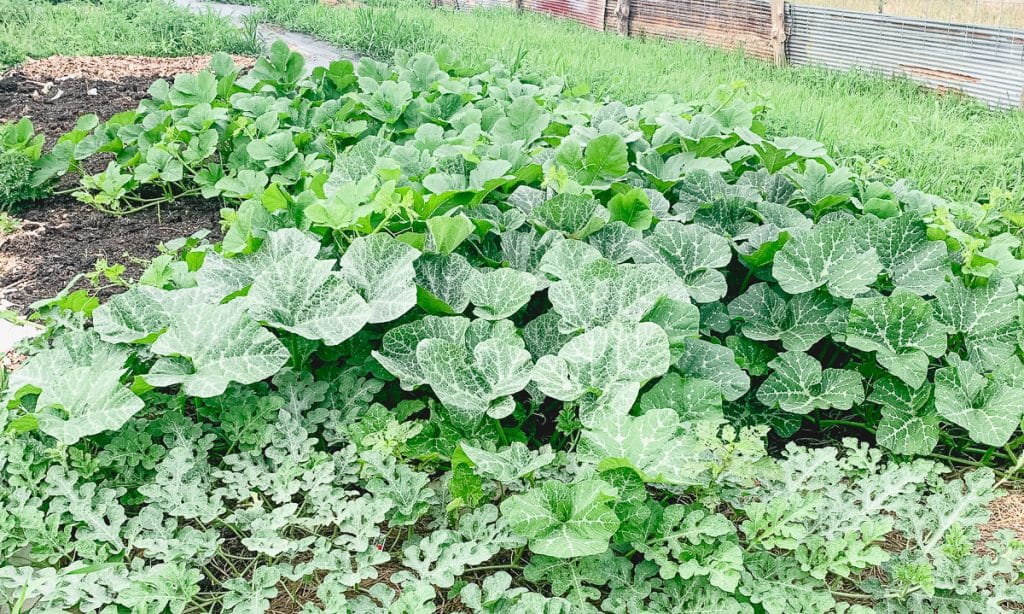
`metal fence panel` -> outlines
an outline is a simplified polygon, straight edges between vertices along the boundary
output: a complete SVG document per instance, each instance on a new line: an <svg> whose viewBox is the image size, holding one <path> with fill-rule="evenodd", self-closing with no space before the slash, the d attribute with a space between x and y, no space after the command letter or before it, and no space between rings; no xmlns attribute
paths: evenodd
<svg viewBox="0 0 1024 614"><path fill-rule="evenodd" d="M711 45L728 48L743 48L748 54L769 60L772 56L770 43L771 27L770 4L764 0L633 0L629 34L646 35L660 38L697 40Z"/></svg>
<svg viewBox="0 0 1024 614"><path fill-rule="evenodd" d="M464 8L511 8L512 4L510 0L461 0L460 6ZM444 4L451 4L449 1Z"/></svg>
<svg viewBox="0 0 1024 614"><path fill-rule="evenodd" d="M919 19L798 5L787 5L787 57L793 64L814 64L842 70L860 68L892 75L904 75L940 91L960 91L998 107L1019 107L1024 99L1024 30L955 24Z"/></svg>
<svg viewBox="0 0 1024 614"><path fill-rule="evenodd" d="M606 0L523 0L523 8L555 16L574 20L595 29L604 30L604 15L606 7ZM611 0L608 2L614 5L615 0Z"/></svg>

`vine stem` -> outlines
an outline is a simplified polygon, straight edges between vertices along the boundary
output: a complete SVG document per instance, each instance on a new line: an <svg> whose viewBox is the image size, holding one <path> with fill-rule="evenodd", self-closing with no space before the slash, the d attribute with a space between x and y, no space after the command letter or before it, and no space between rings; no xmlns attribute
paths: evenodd
<svg viewBox="0 0 1024 614"><path fill-rule="evenodd" d="M927 458L933 458L938 460L942 460L947 462L971 466L980 468L987 466L983 463L967 459L963 459L942 454L936 453L930 453Z"/></svg>
<svg viewBox="0 0 1024 614"><path fill-rule="evenodd" d="M510 569L517 569L520 565L510 564L503 564L501 565L493 565L476 567L467 569L464 573L483 571L505 570Z"/></svg>

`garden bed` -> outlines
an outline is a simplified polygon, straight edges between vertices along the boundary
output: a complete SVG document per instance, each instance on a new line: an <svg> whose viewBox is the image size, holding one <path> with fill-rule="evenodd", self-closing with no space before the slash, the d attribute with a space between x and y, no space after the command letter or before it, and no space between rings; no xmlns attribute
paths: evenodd
<svg viewBox="0 0 1024 614"><path fill-rule="evenodd" d="M23 312L32 302L56 295L79 273L91 271L98 259L126 265L125 277L136 278L142 267L141 261L155 256L158 243L206 229L217 232L219 203L196 198L185 199L169 209L151 210L123 218L109 216L75 200L71 195L57 195L26 207L16 215L24 221L19 231L0 239L0 298ZM0 75L0 122L29 116L38 132L47 136L47 148L72 127L82 114L94 113L102 119L135 106L147 95L147 90L154 79L203 68L209 59L201 55L181 58L101 57L57 57L31 62ZM107 163L105 159L89 160L88 169L98 171ZM77 178L66 177L61 188L74 186ZM234 60L243 66L251 65L251 59L238 57Z"/></svg>
<svg viewBox="0 0 1024 614"><path fill-rule="evenodd" d="M72 187L62 171L82 172L83 199L115 212L201 190L238 209L217 246L188 244L149 267L143 281L100 303L73 300L37 315L47 333L24 348L26 361L8 374L0 414L0 501L8 512L0 537L0 602L50 611L296 612L758 612L977 611L1010 611L1024 604L1018 493L1001 499L1019 472L1024 375L1019 336L1024 255L1003 221L982 226L987 209L948 211L945 200L857 176L834 162L819 143L764 134L763 106L729 98L684 104L665 96L638 107L579 98L556 80L519 77L498 66L476 74L446 56L400 56L396 65L335 63L306 80L301 56L279 41L245 79L222 57L209 72L152 88L153 104L101 125L90 119L43 158L26 122L7 141L32 155L35 180ZM135 246L137 219L159 229L168 218L113 218L104 231L82 223L82 206L53 199L40 209L61 212L51 228L29 222L17 241L59 230L71 240L93 232L119 235L111 250ZM33 249L51 259L67 250L50 236ZM837 428L872 435L879 446L834 434ZM765 444L768 433L791 442L782 451Z"/></svg>

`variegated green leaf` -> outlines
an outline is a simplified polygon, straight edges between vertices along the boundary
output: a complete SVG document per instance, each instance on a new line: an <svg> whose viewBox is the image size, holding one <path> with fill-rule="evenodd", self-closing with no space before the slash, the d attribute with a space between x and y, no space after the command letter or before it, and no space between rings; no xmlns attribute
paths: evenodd
<svg viewBox="0 0 1024 614"><path fill-rule="evenodd" d="M581 462L597 465L608 464L619 466L624 462L637 471L647 481L686 486L702 483L702 474L710 466L710 455L681 429L680 417L674 410L666 408L655 408L638 417L623 413L607 413L586 428L582 433L578 455Z"/></svg>
<svg viewBox="0 0 1024 614"><path fill-rule="evenodd" d="M570 484L550 479L525 494L512 496L501 503L502 515L516 533L528 539L530 549L533 553L560 558L572 558L600 554L608 549L610 540L619 526L619 519L608 504L617 494L615 489L602 481L593 479Z"/></svg>
<svg viewBox="0 0 1024 614"><path fill-rule="evenodd" d="M530 354L525 348L522 339L516 335L510 321L494 322L492 336L472 345L471 335L467 335L467 343L442 339L426 339L418 343L416 356L424 378L443 404L472 420L487 415L497 418L505 417L514 410L514 404L509 397L527 386L530 380L533 365Z"/></svg>
<svg viewBox="0 0 1024 614"><path fill-rule="evenodd" d="M865 247L874 249L885 272L894 285L919 295L932 295L942 285L950 271L946 245L943 241L928 240L926 227L916 214L908 212L901 215L883 220L871 215L865 215L858 220L858 232L862 237L862 243Z"/></svg>
<svg viewBox="0 0 1024 614"><path fill-rule="evenodd" d="M562 318L562 323L564 331L585 330L615 322L639 322L661 298L665 298L686 301L686 292L679 280L668 267L662 264L616 264L603 258L593 261L551 285L548 296L555 310Z"/></svg>
<svg viewBox="0 0 1024 614"><path fill-rule="evenodd" d="M699 339L694 339L687 342L682 357L676 362L676 368L683 376L714 382L720 387L722 395L727 401L736 401L750 389L750 378L737 364L733 351L727 347Z"/></svg>
<svg viewBox="0 0 1024 614"><path fill-rule="evenodd" d="M513 483L554 461L555 455L548 445L538 451L532 451L522 442L512 442L509 447L498 451L490 451L474 447L464 442L459 445L468 458L472 461L475 471L480 474L505 484Z"/></svg>
<svg viewBox="0 0 1024 614"><path fill-rule="evenodd" d="M674 410L683 422L711 419L720 419L722 415L722 388L715 382L708 380L684 377L674 372L669 372L662 377L647 391L643 393L637 406L639 413L645 413L657 408L669 408Z"/></svg>
<svg viewBox="0 0 1024 614"><path fill-rule="evenodd" d="M642 241L634 243L634 260L639 263L662 263L668 266L681 278L688 293L698 303L712 302L725 296L727 289L726 279L719 269L727 266L731 260L732 252L728 240L698 225L686 225L674 222L665 222L658 225L653 232Z"/></svg>
<svg viewBox="0 0 1024 614"><path fill-rule="evenodd" d="M787 299L769 283L754 284L743 294L732 301L728 307L730 317L741 322L741 331L744 336L757 341L781 341L784 348L791 351L806 351L829 333L826 320L834 309L833 301L826 291L818 290L796 295Z"/></svg>
<svg viewBox="0 0 1024 614"><path fill-rule="evenodd" d="M633 325L617 324L592 329L568 341L555 356L542 356L535 366L533 378L545 395L564 401L574 401L589 391L609 391L621 384L640 384L665 373L669 365L669 349L667 335L657 324L641 323Z"/></svg>
<svg viewBox="0 0 1024 614"><path fill-rule="evenodd" d="M163 387L181 383L186 394L201 397L215 396L223 393L229 382L251 384L273 376L286 362L290 355L280 341L245 313L246 306L241 300L219 305L197 304L188 310L173 313L167 330L152 345L153 352L164 357L156 361L144 379L151 385Z"/></svg>
<svg viewBox="0 0 1024 614"><path fill-rule="evenodd" d="M533 274L510 268L504 268L487 271L470 277L466 280L465 293L470 302L475 306L474 313L477 317L489 320L500 320L510 317L526 305L535 291L537 283Z"/></svg>
<svg viewBox="0 0 1024 614"><path fill-rule="evenodd" d="M822 369L820 363L814 358L802 352L784 352L768 364L774 371L762 384L757 393L758 400L770 407L777 406L792 413L805 414L817 409L848 409L864 400L864 393L860 375L854 371L839 369Z"/></svg>
<svg viewBox="0 0 1024 614"><path fill-rule="evenodd" d="M880 364L913 388L919 388L925 381L930 357L941 357L946 349L946 329L934 319L932 305L922 298L905 290L898 289L890 296L854 300L846 330L846 344L854 348L875 353Z"/></svg>
<svg viewBox="0 0 1024 614"><path fill-rule="evenodd" d="M410 390L427 382L425 374L417 359L417 348L420 342L427 339L438 339L463 344L471 320L461 317L449 317L427 316L418 320L392 328L383 336L379 350L372 353L373 357L394 376L398 377L402 388L406 390Z"/></svg>
<svg viewBox="0 0 1024 614"><path fill-rule="evenodd" d="M931 400L931 384L926 384L915 390L896 377L886 376L876 381L868 400L881 405L881 418L876 430L876 437L878 444L897 454L922 455L930 453L938 442L939 434L939 417Z"/></svg>
<svg viewBox="0 0 1024 614"><path fill-rule="evenodd" d="M53 347L37 353L11 375L9 383L9 395L12 399L24 393L39 392L34 407L34 415L40 430L66 445L71 445L83 438L109 430L117 430L144 407L143 401L121 384L128 355L126 351L102 341L93 333L76 331L59 338Z"/></svg>
<svg viewBox="0 0 1024 614"><path fill-rule="evenodd" d="M464 312L470 301L466 295L465 286L468 280L479 273L462 255L454 253L448 255L422 254L414 263L416 274L415 281L418 288L418 304L426 310L433 313L458 314Z"/></svg>
<svg viewBox="0 0 1024 614"><path fill-rule="evenodd" d="M279 328L312 340L321 340L328 345L336 345L352 336L365 326L371 315L370 307L339 273L333 271L333 262L309 258L300 254L284 258L265 269L256 276L244 301L251 317L274 328Z"/></svg>
<svg viewBox="0 0 1024 614"><path fill-rule="evenodd" d="M394 320L416 305L415 271L412 263L421 255L416 249L386 234L382 233L358 238L354 240L340 260L342 275L359 293L370 307L369 323L376 323Z"/></svg>
<svg viewBox="0 0 1024 614"><path fill-rule="evenodd" d="M1024 414L1024 367L1016 357L1012 358L989 377L970 362L951 354L948 358L949 366L938 370L935 375L935 406L940 415L951 422L966 429L972 439L986 445L1004 446L1020 425Z"/></svg>
<svg viewBox="0 0 1024 614"><path fill-rule="evenodd" d="M962 335L964 347L971 362L980 367L990 369L995 368L1014 354L1021 338L1021 328L1019 320L1020 306L1015 285L1008 280L990 281L987 286L966 288L961 279L957 278L950 283L940 287L936 293L936 320L950 328L952 333Z"/></svg>
<svg viewBox="0 0 1024 614"><path fill-rule="evenodd" d="M874 248L863 249L857 240L853 227L853 218L846 216L829 216L809 230L794 230L791 238L774 257L773 274L783 290L790 294L800 294L824 286L836 297L853 298L865 293L870 285L875 282L882 267Z"/></svg>

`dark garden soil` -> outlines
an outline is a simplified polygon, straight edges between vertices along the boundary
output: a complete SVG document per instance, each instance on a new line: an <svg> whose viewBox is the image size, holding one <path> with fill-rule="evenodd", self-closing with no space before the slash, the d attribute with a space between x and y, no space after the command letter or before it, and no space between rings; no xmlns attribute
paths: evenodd
<svg viewBox="0 0 1024 614"><path fill-rule="evenodd" d="M136 278L145 265L144 261L158 254L156 246L163 241L189 235L201 229L210 229L214 239L219 232L219 203L193 198L162 207L159 218L155 209L120 218L101 213L69 196L55 196L22 208L15 215L23 221L21 229L13 234L0 237L0 304L7 302L23 313L35 301L53 296L64 288L77 274L92 271L98 258L126 266L126 279ZM153 80L193 67L202 67L206 63L152 59L152 66L139 57L120 64L125 77L110 81L119 64L113 59L91 64L67 57L63 62L29 64L0 75L0 121L11 121L28 115L37 131L47 137L47 149L62 134L71 129L81 115L92 112L105 119L118 112L134 108L144 96ZM106 165L106 160L96 160L87 166L95 173ZM60 188L73 186L76 178L66 177ZM48 69L61 75L47 75Z"/></svg>
<svg viewBox="0 0 1024 614"><path fill-rule="evenodd" d="M78 273L93 271L96 260L104 259L111 264L123 264L126 268L125 279L135 279L145 267L146 261L158 254L156 246L163 241L189 235L201 229L219 230L219 203L193 198L183 200L162 208L159 219L155 208L120 218L101 213L67 196L57 196L18 214L23 221L23 227L12 236L0 239L0 299L9 302L17 310L24 312L32 302L57 295ZM99 296L115 293L117 288L109 288Z"/></svg>

